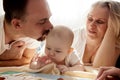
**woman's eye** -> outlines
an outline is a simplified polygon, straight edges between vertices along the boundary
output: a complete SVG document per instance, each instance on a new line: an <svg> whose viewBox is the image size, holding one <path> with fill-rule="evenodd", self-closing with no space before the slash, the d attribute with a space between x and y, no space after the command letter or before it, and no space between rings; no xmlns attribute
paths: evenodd
<svg viewBox="0 0 120 80"><path fill-rule="evenodd" d="M97 20L96 23L100 24L104 24L106 22L100 21L102 20Z"/></svg>
<svg viewBox="0 0 120 80"><path fill-rule="evenodd" d="M93 21L93 19L92 18L88 18L88 21Z"/></svg>

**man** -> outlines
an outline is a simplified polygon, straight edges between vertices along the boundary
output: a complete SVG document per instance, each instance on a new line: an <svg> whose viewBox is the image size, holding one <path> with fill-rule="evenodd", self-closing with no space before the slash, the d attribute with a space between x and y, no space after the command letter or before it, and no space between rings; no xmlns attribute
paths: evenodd
<svg viewBox="0 0 120 80"><path fill-rule="evenodd" d="M6 49L6 46L10 45L13 42L19 38L24 37L30 37L36 39L40 41L44 40L46 35L48 34L49 30L53 28L51 23L50 23L49 19L51 15L49 7L46 1L47 0L3 0L3 6L5 13L5 17L0 19L0 40L0 66L18 66L22 65L27 64L31 61L32 58L35 53L35 49L30 49L26 48L25 42L23 41L17 41L12 45L10 49Z"/></svg>

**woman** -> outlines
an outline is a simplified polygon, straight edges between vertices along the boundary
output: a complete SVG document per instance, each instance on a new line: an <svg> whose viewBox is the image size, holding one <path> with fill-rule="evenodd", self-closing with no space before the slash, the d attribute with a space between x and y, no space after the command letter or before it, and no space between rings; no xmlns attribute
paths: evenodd
<svg viewBox="0 0 120 80"><path fill-rule="evenodd" d="M108 66L115 66L117 60L119 56L120 50L120 17L120 3L116 1L99 1L94 4L93 4L91 9L89 13L88 13L86 25L86 29L81 29L74 31L75 38L74 41L73 46L79 53L79 55L83 64L86 65L92 65L93 67Z"/></svg>

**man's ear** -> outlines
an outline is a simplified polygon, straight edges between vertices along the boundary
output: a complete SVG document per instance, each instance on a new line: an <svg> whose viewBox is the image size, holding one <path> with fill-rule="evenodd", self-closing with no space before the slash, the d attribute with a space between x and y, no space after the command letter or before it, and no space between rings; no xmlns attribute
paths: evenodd
<svg viewBox="0 0 120 80"><path fill-rule="evenodd" d="M72 48L71 47L68 51L68 53L70 53L75 49Z"/></svg>
<svg viewBox="0 0 120 80"><path fill-rule="evenodd" d="M18 19L12 19L11 23L12 25L12 27L13 25L15 29L20 29L21 28L20 24L20 20Z"/></svg>

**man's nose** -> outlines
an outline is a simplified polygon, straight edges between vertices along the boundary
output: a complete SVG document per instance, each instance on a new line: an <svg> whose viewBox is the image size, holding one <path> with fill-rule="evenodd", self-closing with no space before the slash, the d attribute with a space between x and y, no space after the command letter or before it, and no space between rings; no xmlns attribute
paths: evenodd
<svg viewBox="0 0 120 80"><path fill-rule="evenodd" d="M53 28L53 26L51 22L49 20L47 24L46 27L47 25L46 30L54 29Z"/></svg>

